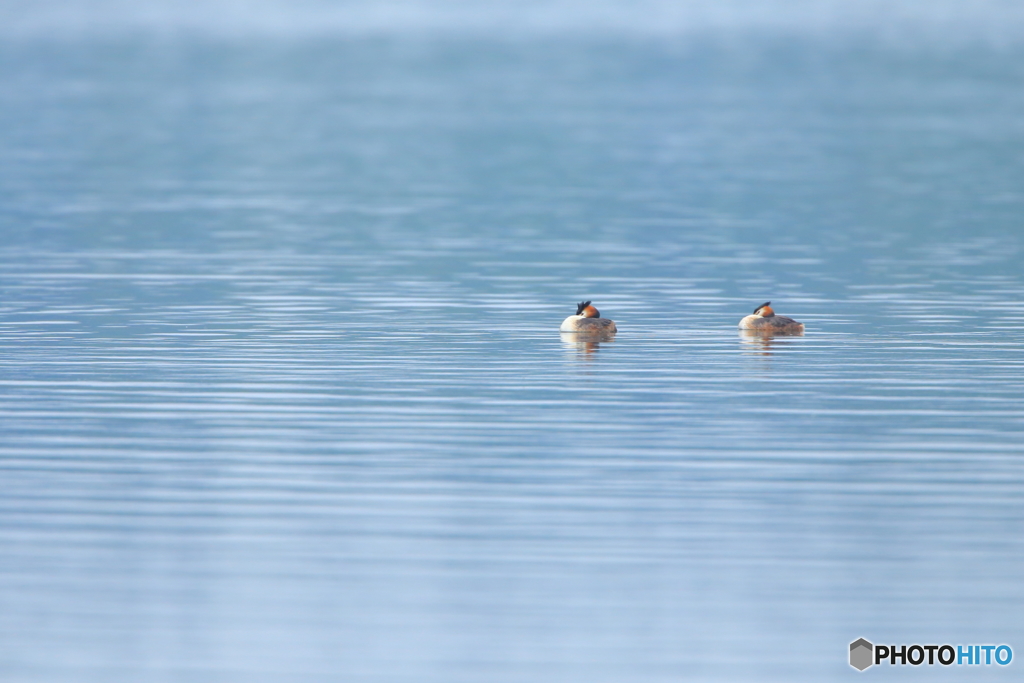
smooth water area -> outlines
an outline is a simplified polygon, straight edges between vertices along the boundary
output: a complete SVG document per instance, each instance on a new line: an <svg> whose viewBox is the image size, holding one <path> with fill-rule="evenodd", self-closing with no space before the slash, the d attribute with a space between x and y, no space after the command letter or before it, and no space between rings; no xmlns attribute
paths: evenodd
<svg viewBox="0 0 1024 683"><path fill-rule="evenodd" d="M6 681L823 681L851 676L847 644L861 636L878 643L1006 643L1024 657L1024 273L1024 53L1006 48L883 45L869 40L527 38L412 38L20 40L0 45L0 549L0 676ZM614 341L595 343L559 336L558 323L586 298L620 326ZM741 338L735 323L765 301L807 325L805 337ZM1007 667L875 668L865 676L1008 680L1021 665Z"/></svg>

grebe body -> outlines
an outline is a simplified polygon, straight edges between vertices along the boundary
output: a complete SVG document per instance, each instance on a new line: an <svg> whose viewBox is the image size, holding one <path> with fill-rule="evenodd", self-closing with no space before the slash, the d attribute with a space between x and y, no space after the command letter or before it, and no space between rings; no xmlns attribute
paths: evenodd
<svg viewBox="0 0 1024 683"><path fill-rule="evenodd" d="M776 315L770 305L769 301L755 309L753 314L743 318L739 324L739 329L774 334L802 334L804 330L804 325L788 317Z"/></svg>
<svg viewBox="0 0 1024 683"><path fill-rule="evenodd" d="M568 316L561 324L559 332L575 332L609 334L615 333L617 330L615 322L609 319L601 318L598 310L592 306L590 300L578 304L577 314Z"/></svg>

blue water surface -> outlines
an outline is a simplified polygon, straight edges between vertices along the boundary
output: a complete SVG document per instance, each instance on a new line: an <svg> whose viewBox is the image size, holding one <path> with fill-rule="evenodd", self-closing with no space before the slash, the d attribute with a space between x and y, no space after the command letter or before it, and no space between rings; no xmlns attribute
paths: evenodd
<svg viewBox="0 0 1024 683"><path fill-rule="evenodd" d="M921 41L898 45L857 33L656 35L539 32L532 34L339 33L262 35L86 33L9 37L0 46L0 607L0 674L5 681L417 681L823 681L858 675L847 663L848 643L862 636L876 643L1008 644L1024 657L1024 311L1024 51L1010 44ZM804 337L741 338L735 323L764 301L807 325ZM619 324L614 341L562 338L557 325L586 298ZM1010 681L1019 662L1005 667L877 667L867 676Z"/></svg>

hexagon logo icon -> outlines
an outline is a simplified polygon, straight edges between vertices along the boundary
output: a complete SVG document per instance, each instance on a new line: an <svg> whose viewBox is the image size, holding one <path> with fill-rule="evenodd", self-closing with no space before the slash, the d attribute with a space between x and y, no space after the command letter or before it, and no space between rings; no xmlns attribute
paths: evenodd
<svg viewBox="0 0 1024 683"><path fill-rule="evenodd" d="M862 637L850 644L849 662L851 666L862 672L873 664L873 644Z"/></svg>

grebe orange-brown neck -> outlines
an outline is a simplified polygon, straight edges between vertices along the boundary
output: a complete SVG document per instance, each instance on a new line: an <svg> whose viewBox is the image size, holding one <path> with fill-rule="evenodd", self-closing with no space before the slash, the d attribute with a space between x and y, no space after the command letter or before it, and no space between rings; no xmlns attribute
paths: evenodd
<svg viewBox="0 0 1024 683"><path fill-rule="evenodd" d="M583 301L577 305L577 310L576 314L569 316L564 320L559 328L561 332L575 332L591 334L609 335L614 334L617 330L615 322L609 319L600 317L600 313L595 307L591 305L591 301Z"/></svg>
<svg viewBox="0 0 1024 683"><path fill-rule="evenodd" d="M576 315L580 315L586 318L599 318L600 314L598 310L591 305L591 301L585 301L578 304L578 309Z"/></svg>
<svg viewBox="0 0 1024 683"><path fill-rule="evenodd" d="M804 330L803 324L788 317L776 315L770 306L770 301L756 308L753 314L744 317L739 324L740 329L753 331L763 334L783 334L802 335Z"/></svg>

